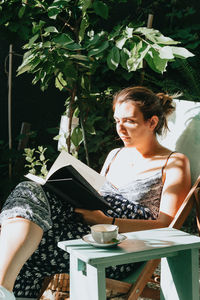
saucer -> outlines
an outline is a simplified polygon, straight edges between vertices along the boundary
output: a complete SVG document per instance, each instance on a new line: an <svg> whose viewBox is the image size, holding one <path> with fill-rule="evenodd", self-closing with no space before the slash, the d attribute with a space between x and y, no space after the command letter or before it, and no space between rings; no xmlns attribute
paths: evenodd
<svg viewBox="0 0 200 300"><path fill-rule="evenodd" d="M84 236L83 235L82 239L89 244L90 244L95 247L105 248L110 247L112 247L118 244L127 239L128 238L124 235L120 234L118 234L117 239L116 238L113 242L102 244L95 242L91 234L88 234Z"/></svg>

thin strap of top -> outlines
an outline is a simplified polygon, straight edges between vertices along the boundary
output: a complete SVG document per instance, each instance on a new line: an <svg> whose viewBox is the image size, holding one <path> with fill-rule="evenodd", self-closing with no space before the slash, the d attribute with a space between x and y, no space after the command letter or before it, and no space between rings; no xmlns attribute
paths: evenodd
<svg viewBox="0 0 200 300"><path fill-rule="evenodd" d="M111 164L115 158L117 154L121 151L122 147L118 149L112 158L105 171L105 176L106 176L110 168Z"/></svg>
<svg viewBox="0 0 200 300"><path fill-rule="evenodd" d="M168 156L164 165L162 168L162 183L164 184L166 177L166 172L164 170L166 167L169 159L173 153L176 153L176 151L172 151Z"/></svg>

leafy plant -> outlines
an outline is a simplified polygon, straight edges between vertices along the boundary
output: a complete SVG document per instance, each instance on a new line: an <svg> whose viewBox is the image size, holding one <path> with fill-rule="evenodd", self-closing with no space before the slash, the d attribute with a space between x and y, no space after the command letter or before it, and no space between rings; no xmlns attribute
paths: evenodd
<svg viewBox="0 0 200 300"><path fill-rule="evenodd" d="M47 149L48 148L43 148L43 146L38 146L38 150L34 149L36 148L31 149L29 148L25 148L24 151L26 153L22 154L25 156L25 160L29 163L24 166L29 168L29 173L34 174L32 175L37 175L45 179L48 173L47 167L47 163L48 159L45 159L45 155L44 154Z"/></svg>
<svg viewBox="0 0 200 300"><path fill-rule="evenodd" d="M84 149L87 156L94 154L99 150L96 143L104 140L106 147L110 147L109 142L106 138L111 127L109 127L110 117L106 122L107 131L98 128L99 124L105 123L105 115L108 111L108 105L100 117L97 109L94 113L93 108L105 104L104 99L110 103L111 96L115 91L128 84L134 84L142 81L137 79L143 71L144 61L150 70L157 74L163 74L167 69L168 64L178 58L184 59L194 55L186 49L179 46L179 42L165 36L156 29L143 27L144 21L133 20L131 13L114 15L118 9L130 6L130 1L126 0L111 1L91 0L62 0L39 0L35 1L17 0L1 0L0 23L2 28L18 33L20 24L23 38L26 42L23 48L25 52L22 63L18 69L18 76L26 72L33 74L33 84L40 83L42 91L46 89L53 80L56 86L66 97L66 113L69 118L67 148L69 152L73 142L77 151L81 152L82 146L79 142L84 141ZM72 131L72 119L75 113L81 120L78 128ZM143 1L133 1L131 4L135 12ZM112 27L109 20L113 20Z"/></svg>

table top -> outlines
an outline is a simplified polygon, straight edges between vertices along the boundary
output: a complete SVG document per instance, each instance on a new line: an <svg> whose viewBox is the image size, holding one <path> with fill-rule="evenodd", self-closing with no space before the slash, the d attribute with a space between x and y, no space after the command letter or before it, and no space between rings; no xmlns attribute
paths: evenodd
<svg viewBox="0 0 200 300"><path fill-rule="evenodd" d="M200 237L195 236L173 228L159 228L161 229L156 229L141 231L125 233L123 234L128 237L126 240L114 247L108 248L96 248L90 245L81 239L71 240L59 242L58 245L60 248L76 256L83 261L92 265L102 264L106 266L110 264L111 258L114 264L115 262L119 264L137 261L141 261L164 257L169 256L177 255L178 251L187 250L189 249L200 248Z"/></svg>

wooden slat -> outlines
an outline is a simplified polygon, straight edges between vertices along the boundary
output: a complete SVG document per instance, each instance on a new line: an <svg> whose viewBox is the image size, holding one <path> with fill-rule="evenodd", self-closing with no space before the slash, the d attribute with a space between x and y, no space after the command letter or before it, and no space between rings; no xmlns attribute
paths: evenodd
<svg viewBox="0 0 200 300"><path fill-rule="evenodd" d="M200 188L198 187L195 191L195 196L196 212L196 216L197 226L199 234L200 237Z"/></svg>

